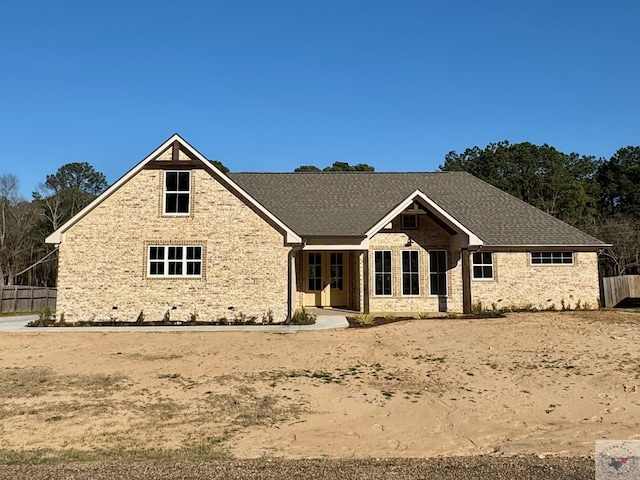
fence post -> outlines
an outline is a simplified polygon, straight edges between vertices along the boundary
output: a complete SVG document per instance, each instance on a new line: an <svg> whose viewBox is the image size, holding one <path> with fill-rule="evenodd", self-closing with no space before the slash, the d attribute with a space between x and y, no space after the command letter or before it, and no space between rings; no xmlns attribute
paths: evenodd
<svg viewBox="0 0 640 480"><path fill-rule="evenodd" d="M14 312L16 312L17 308L18 294L18 287L16 284L14 294L13 311Z"/></svg>
<svg viewBox="0 0 640 480"><path fill-rule="evenodd" d="M0 286L0 314L3 313L4 294L4 287L2 286ZM1 279L0 281L2 281Z"/></svg>
<svg viewBox="0 0 640 480"><path fill-rule="evenodd" d="M29 311L31 312L33 311L34 301L34 287L32 286L30 290L30 304Z"/></svg>

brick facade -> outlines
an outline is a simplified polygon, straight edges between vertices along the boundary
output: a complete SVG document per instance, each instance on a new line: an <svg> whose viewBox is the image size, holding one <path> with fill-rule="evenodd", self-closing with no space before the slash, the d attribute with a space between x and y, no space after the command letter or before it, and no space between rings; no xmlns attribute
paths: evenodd
<svg viewBox="0 0 640 480"><path fill-rule="evenodd" d="M539 309L552 308L561 309L564 301L565 307L574 309L579 302L581 308L597 308L599 304L598 261L596 252L573 252L574 263L565 265L531 265L529 252L493 252L494 280L472 280L472 302L476 304L480 302L484 308L521 308L529 306Z"/></svg>
<svg viewBox="0 0 640 480"><path fill-rule="evenodd" d="M392 312L397 313L438 312L439 298L429 295L429 250L446 250L448 263L446 310L452 312L462 312L462 261L460 251L452 247L452 237L438 225L426 216L419 216L419 228L415 230L402 230L400 223L400 217L394 220L391 229L383 230L371 239L368 255L369 265L369 308L371 312L378 313ZM597 308L599 304L598 263L596 252L574 252L574 263L570 265L530 265L530 252L521 251L517 252L493 252L494 279L490 280L472 280L471 285L472 304L486 309L519 308L533 307L539 309L553 308L561 309L564 301L565 308ZM420 296L402 296L402 281L401 252L406 250L417 250L419 255L420 277ZM390 250L392 260L392 296L375 296L374 252L378 250ZM410 237L412 241L412 246L407 246Z"/></svg>
<svg viewBox="0 0 640 480"><path fill-rule="evenodd" d="M440 300L438 297L430 295L429 274L429 250L443 250L447 252L447 290L446 307L448 311L461 311L462 307L461 278L461 266L459 253L451 250L451 235L425 215L418 215L418 229L403 229L401 225L401 216L397 217L392 223L392 228L382 230L371 238L368 255L369 267L369 308L371 312L438 312ZM391 251L392 269L392 294L388 296L375 296L375 270L374 251L385 250ZM402 294L402 251L413 250L418 251L420 293L416 296L406 296ZM409 238L412 244L408 247Z"/></svg>
<svg viewBox="0 0 640 480"><path fill-rule="evenodd" d="M123 320L135 320L143 310L147 320L160 320L168 310L172 320L186 320L194 311L202 321L243 314L261 319L265 311L272 309L275 320L285 320L287 313L287 271L288 251L281 233L203 169L193 169L190 216L167 217L162 214L163 170L144 168L69 229L59 247L59 264L57 314L64 313L67 320L108 320L113 317ZM147 257L149 244L160 245L203 245L202 278L150 278L147 274Z"/></svg>
<svg viewBox="0 0 640 480"><path fill-rule="evenodd" d="M441 216L427 198L421 208L416 200L404 212L414 214L418 224L404 223L402 214L369 238L340 250L346 235L337 233L315 244L322 253L322 287L309 286L308 255L315 245L281 219L233 185L231 178L210 171L205 158L185 146L176 134L108 190L94 205L49 237L46 242L59 244L59 261L57 314L69 320L136 320L142 311L147 320L161 320L168 311L172 320L187 320L195 313L200 320L232 319L237 316L255 317L259 322L270 310L275 321L284 320L291 309L318 302L373 313L462 312L463 304L462 245L481 245L479 240L458 232L466 230L450 218ZM573 252L573 264L531 265L530 253L521 248L493 250L493 279L471 279L471 303L486 308L596 308L599 300L597 252ZM201 247L201 276L152 276L149 271L150 246L166 246ZM170 199L174 215L165 215L164 172L172 169L191 171L188 210L183 200L182 185ZM446 296L431 295L430 253L434 251L446 251ZM405 251L418 252L419 292L413 295L403 294L402 258ZM375 251L391 252L391 295L376 295ZM340 256L343 260L344 290L326 291L327 285L339 285ZM281 209L297 208L295 197L287 197ZM260 198L264 193L285 191L288 183L277 189L256 192ZM399 204L390 216L407 204ZM340 252L329 262L331 252Z"/></svg>

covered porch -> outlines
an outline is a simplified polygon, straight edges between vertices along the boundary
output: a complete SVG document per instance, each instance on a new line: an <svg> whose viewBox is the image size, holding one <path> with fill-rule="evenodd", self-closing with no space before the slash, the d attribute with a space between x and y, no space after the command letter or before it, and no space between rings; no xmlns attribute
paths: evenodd
<svg viewBox="0 0 640 480"><path fill-rule="evenodd" d="M320 309L327 312L346 310L352 312L366 312L366 306L368 270L368 261L367 250L333 249L315 248L309 245L309 249L298 250L293 256L295 276L295 308Z"/></svg>

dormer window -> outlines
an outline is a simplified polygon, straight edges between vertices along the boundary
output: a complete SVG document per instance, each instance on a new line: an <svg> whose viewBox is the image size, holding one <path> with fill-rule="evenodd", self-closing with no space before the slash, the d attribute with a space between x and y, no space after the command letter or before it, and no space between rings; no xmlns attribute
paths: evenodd
<svg viewBox="0 0 640 480"><path fill-rule="evenodd" d="M403 229L417 229L418 227L418 219L417 214L413 213L414 214L402 214L401 217L401 224Z"/></svg>
<svg viewBox="0 0 640 480"><path fill-rule="evenodd" d="M164 206L164 215L189 215L190 211L190 188L191 184L190 171L165 171Z"/></svg>

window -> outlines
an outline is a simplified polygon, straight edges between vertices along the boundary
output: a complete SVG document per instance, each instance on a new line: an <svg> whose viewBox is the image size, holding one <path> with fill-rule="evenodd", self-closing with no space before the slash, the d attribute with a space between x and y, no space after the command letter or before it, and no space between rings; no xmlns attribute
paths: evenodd
<svg viewBox="0 0 640 480"><path fill-rule="evenodd" d="M419 272L418 251L414 250L410 251L402 251L402 295L420 295L419 280Z"/></svg>
<svg viewBox="0 0 640 480"><path fill-rule="evenodd" d="M188 215L190 208L190 171L165 171L164 215Z"/></svg>
<svg viewBox="0 0 640 480"><path fill-rule="evenodd" d="M417 214L402 214L401 217L401 224L403 229L417 229L418 227L418 219Z"/></svg>
<svg viewBox="0 0 640 480"><path fill-rule="evenodd" d="M322 270L321 253L317 252L309 252L308 255L308 291L318 291L322 290Z"/></svg>
<svg viewBox="0 0 640 480"><path fill-rule="evenodd" d="M392 293L391 255L391 251L374 251L374 273L375 295L391 295Z"/></svg>
<svg viewBox="0 0 640 480"><path fill-rule="evenodd" d="M493 269L492 252L475 252L472 257L473 265L473 279L493 279Z"/></svg>
<svg viewBox="0 0 640 480"><path fill-rule="evenodd" d="M148 267L148 276L175 277L200 277L202 273L202 246L159 246L154 245L149 246Z"/></svg>
<svg viewBox="0 0 640 480"><path fill-rule="evenodd" d="M447 296L447 260L446 251L443 250L429 251L430 286L430 295L435 296Z"/></svg>
<svg viewBox="0 0 640 480"><path fill-rule="evenodd" d="M343 290L344 286L344 274L343 253L333 253L333 251L330 255L330 284L331 288L339 290Z"/></svg>
<svg viewBox="0 0 640 480"><path fill-rule="evenodd" d="M573 264L573 252L531 252L531 265L540 265L563 264Z"/></svg>

